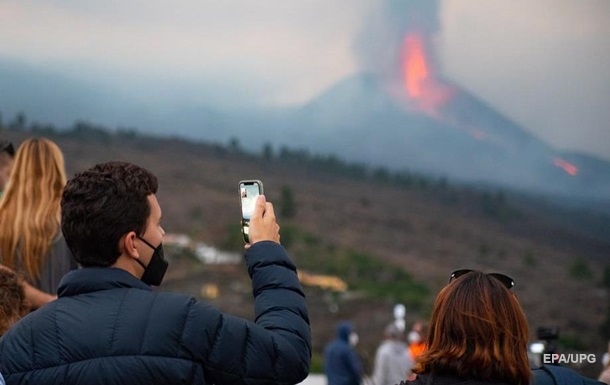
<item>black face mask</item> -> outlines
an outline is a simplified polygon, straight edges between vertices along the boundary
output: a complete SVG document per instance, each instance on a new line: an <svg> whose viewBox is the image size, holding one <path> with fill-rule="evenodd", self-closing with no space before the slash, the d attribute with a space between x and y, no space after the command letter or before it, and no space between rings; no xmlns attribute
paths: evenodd
<svg viewBox="0 0 610 385"><path fill-rule="evenodd" d="M144 268L144 273L141 278L141 281L149 285L155 286L159 286L161 283L168 267L168 261L164 257L164 253L162 243L155 247L144 239L138 236L137 237L154 250L153 254L147 266L146 266L138 259L135 260Z"/></svg>

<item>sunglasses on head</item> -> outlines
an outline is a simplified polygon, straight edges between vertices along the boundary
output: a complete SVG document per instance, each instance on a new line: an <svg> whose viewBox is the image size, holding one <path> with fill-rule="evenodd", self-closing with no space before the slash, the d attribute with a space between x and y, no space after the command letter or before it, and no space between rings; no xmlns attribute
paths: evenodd
<svg viewBox="0 0 610 385"><path fill-rule="evenodd" d="M506 275L499 273L485 273L485 274L494 278L501 282L507 289L511 290L515 286L514 280L510 277ZM478 270L466 269L459 269L453 271L450 276L449 282L462 276L466 274Z"/></svg>
<svg viewBox="0 0 610 385"><path fill-rule="evenodd" d="M15 155L15 151L14 147L12 143L7 141L6 142L2 141L0 141L0 153L2 152L6 152L12 157L16 156Z"/></svg>

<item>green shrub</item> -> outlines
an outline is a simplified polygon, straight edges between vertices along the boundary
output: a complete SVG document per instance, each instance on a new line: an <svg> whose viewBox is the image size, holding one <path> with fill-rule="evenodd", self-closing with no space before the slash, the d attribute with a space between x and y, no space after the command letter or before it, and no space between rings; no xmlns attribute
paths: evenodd
<svg viewBox="0 0 610 385"><path fill-rule="evenodd" d="M570 265L569 272L570 277L580 280L586 280L592 278L592 273L587 263L583 258L579 258Z"/></svg>
<svg viewBox="0 0 610 385"><path fill-rule="evenodd" d="M523 260L522 258L523 264L527 267L535 267L537 264L537 262L535 258L533 253L529 252L527 252L527 253L523 255Z"/></svg>
<svg viewBox="0 0 610 385"><path fill-rule="evenodd" d="M312 357L310 369L310 373L324 373L324 368L323 355L319 353L313 352Z"/></svg>

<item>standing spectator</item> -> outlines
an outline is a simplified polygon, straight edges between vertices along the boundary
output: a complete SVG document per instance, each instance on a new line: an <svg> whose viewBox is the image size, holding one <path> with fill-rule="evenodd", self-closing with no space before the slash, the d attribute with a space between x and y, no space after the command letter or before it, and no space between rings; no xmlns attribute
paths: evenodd
<svg viewBox="0 0 610 385"><path fill-rule="evenodd" d="M29 306L27 307L24 289L20 279L15 273L7 269L0 268L0 337L16 322L27 313Z"/></svg>
<svg viewBox="0 0 610 385"><path fill-rule="evenodd" d="M396 324L392 323L385 328L384 333L384 339L376 351L373 377L375 385L392 385L396 384L407 379L410 374L413 363L406 344L403 337L404 333Z"/></svg>
<svg viewBox="0 0 610 385"><path fill-rule="evenodd" d="M425 343L427 328L425 324L417 320L413 325L411 330L408 335L408 347L411 357L413 361L422 354L425 349Z"/></svg>
<svg viewBox="0 0 610 385"><path fill-rule="evenodd" d="M598 384L598 382L582 376L569 368L552 365L535 368L530 368L527 352L528 334L528 324L520 304L512 291L514 284L513 279L500 273L486 273L469 269L460 269L451 273L449 283L439 292L433 307L426 349L416 361L413 370L417 377L404 383L410 385L471 384L481 385L486 384L529 385L531 380L536 384L548 384L569 385L581 383L585 384Z"/></svg>
<svg viewBox="0 0 610 385"><path fill-rule="evenodd" d="M161 224L162 211L156 196L158 185L157 178L146 169L125 162L107 162L79 174L66 185L61 202L62 213L61 226L67 243L81 266L63 277L58 292L58 298L20 320L0 340L0 370L9 384L66 385L214 384L295 384L304 380L308 373L311 359L311 337L305 299L294 265L279 242L280 236L272 204L260 195L250 222L250 244L246 245L245 261L252 283L255 322L224 313L188 295L155 291L150 286L160 286L168 266L162 244L165 232Z"/></svg>
<svg viewBox="0 0 610 385"><path fill-rule="evenodd" d="M60 280L68 271L77 267L76 262L69 251L60 231L60 199L66 180L63 154L55 142L42 138L34 138L24 141L18 148L7 188L0 202L0 264L23 275L37 290L33 290L31 286L26 286L26 295L31 305L36 308L56 298L55 294Z"/></svg>
<svg viewBox="0 0 610 385"><path fill-rule="evenodd" d="M516 298L511 291L514 284L513 279L501 274L486 274L478 271L463 269L454 271L451 275L449 284L440 291L434 304L431 318L426 350L416 360L413 372L418 375L415 379L406 383L416 385L450 384L462 381L474 384L491 384L528 385L532 377L527 356L528 326L525 316Z"/></svg>
<svg viewBox="0 0 610 385"><path fill-rule="evenodd" d="M603 368L598 379L600 381L607 384L610 384L610 340L608 343L608 347L607 351L603 356L602 360Z"/></svg>
<svg viewBox="0 0 610 385"><path fill-rule="evenodd" d="M337 325L336 332L336 339L330 342L324 349L324 369L327 379L328 385L360 385L363 377L363 367L360 359L354 348L357 339L351 323L346 321L342 321Z"/></svg>
<svg viewBox="0 0 610 385"><path fill-rule="evenodd" d="M2 195L9 178L15 154L14 146L10 141L0 140L0 198Z"/></svg>

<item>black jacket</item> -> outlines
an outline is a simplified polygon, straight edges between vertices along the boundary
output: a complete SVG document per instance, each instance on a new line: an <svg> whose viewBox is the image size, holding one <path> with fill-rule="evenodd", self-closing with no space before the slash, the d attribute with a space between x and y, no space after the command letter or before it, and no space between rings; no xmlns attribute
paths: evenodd
<svg viewBox="0 0 610 385"><path fill-rule="evenodd" d="M225 314L206 304L186 295L156 292L124 270L112 268L86 268L71 272L64 277L58 291L59 298L25 317L8 331L0 340L0 371L8 384L130 384L296 384L308 375L311 355L311 337L304 295L298 281L295 268L282 247L272 242L261 242L252 246L245 255L251 278L255 305L255 322Z"/></svg>

